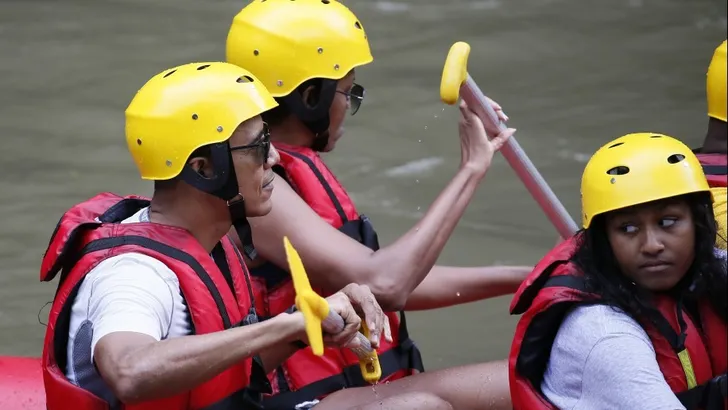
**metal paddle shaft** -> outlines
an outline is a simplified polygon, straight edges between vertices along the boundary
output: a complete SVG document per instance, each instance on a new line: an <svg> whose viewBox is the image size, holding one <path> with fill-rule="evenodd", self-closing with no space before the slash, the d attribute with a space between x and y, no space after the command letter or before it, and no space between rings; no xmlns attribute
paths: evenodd
<svg viewBox="0 0 728 410"><path fill-rule="evenodd" d="M344 320L335 312L331 311L328 315L322 322L322 328L326 333L337 334L343 330L345 326ZM350 347L349 349L356 354L359 359L367 359L375 350L373 349L369 340L364 334L357 332L355 337L359 342L359 347Z"/></svg>
<svg viewBox="0 0 728 410"><path fill-rule="evenodd" d="M510 137L500 151L555 227L562 238L568 238L578 231L576 223L553 192L514 137ZM476 114L480 117L489 133L496 134L508 128L500 120L483 93L469 74L461 88L461 97Z"/></svg>

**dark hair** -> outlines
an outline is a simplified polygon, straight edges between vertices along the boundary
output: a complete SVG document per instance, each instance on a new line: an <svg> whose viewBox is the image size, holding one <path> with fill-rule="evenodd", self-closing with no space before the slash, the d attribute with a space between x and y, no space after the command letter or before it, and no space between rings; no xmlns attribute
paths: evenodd
<svg viewBox="0 0 728 410"><path fill-rule="evenodd" d="M634 284L620 270L607 237L604 214L593 218L591 226L577 234L578 247L571 259L584 274L587 291L599 294L603 302L618 308L636 319L648 319L659 313L651 305L649 292ZM721 318L728 321L728 296L726 292L728 280L723 263L715 254L715 242L717 226L709 193L698 193L683 196L691 210L695 229L695 258L688 271L673 292L689 301L695 302L707 299Z"/></svg>

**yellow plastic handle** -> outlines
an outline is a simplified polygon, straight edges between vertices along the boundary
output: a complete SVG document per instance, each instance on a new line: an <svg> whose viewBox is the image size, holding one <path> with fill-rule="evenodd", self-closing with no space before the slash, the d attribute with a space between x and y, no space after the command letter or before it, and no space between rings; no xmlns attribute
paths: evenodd
<svg viewBox="0 0 728 410"><path fill-rule="evenodd" d="M324 352L323 336L321 322L329 315L329 306L327 301L312 290L306 273L299 255L292 245L287 237L284 237L284 246L296 295L295 302L297 309L304 315L306 331L310 347L315 355L322 356Z"/></svg>
<svg viewBox="0 0 728 410"><path fill-rule="evenodd" d="M372 350L366 353L357 351L359 363L361 373L365 381L371 384L377 383L381 379L382 372L378 356L376 350ZM361 325L361 332L367 340L370 335L368 327L365 320L362 320Z"/></svg>
<svg viewBox="0 0 728 410"><path fill-rule="evenodd" d="M309 341L309 345L315 355L322 356L324 352L322 324L324 321L329 328L343 329L345 324L342 318L335 312L331 311L326 300L312 290L306 272L299 255L288 239L284 235L284 245L296 295L295 303L297 308L304 316L306 331ZM361 332L356 335L360 343L358 347L350 349L357 355L364 380L372 384L378 382L381 377L382 372L377 352L371 345L369 339L369 331L365 321L361 321Z"/></svg>
<svg viewBox="0 0 728 410"><path fill-rule="evenodd" d="M468 43L460 41L452 45L448 53L443 70L440 87L440 95L441 99L445 104L452 105L456 103L459 97L460 88L467 78L467 64L470 51L470 47Z"/></svg>

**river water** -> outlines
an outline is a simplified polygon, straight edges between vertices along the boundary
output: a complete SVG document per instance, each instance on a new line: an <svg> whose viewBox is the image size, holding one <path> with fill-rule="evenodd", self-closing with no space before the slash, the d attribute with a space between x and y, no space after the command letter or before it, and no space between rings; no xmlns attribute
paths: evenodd
<svg viewBox="0 0 728 410"><path fill-rule="evenodd" d="M715 47L726 37L726 2L715 0L412 0L392 1L346 1L362 21L372 43L374 63L357 71L357 81L367 87L367 98L360 112L347 123L347 135L326 158L360 207L377 224L381 243L388 244L413 225L458 167L457 109L440 103L438 92L442 65L451 43L462 40L472 45L469 70L485 93L503 104L520 143L573 216L579 213L579 177L589 155L606 141L631 131L657 131L674 135L695 146L701 142L707 125L704 94L705 70ZM38 355L41 351L47 308L40 310L53 296L55 285L37 281L40 259L59 216L70 206L101 191L151 194L151 185L139 180L123 139L123 110L141 85L160 70L186 62L224 59L225 37L232 17L246 2L225 0L64 0L3 0L0 6L0 130L5 172L0 179L0 355ZM534 264L555 242L556 232L503 159L498 157L438 262L473 267L497 263ZM506 357L516 319L508 315L509 296L432 312L410 314L410 330L422 349L428 369Z"/></svg>

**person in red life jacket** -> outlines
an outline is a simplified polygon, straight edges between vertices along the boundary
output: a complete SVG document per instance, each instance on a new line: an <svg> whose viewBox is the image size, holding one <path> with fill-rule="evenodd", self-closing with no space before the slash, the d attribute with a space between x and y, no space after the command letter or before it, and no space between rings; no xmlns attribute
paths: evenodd
<svg viewBox="0 0 728 410"><path fill-rule="evenodd" d="M558 409L724 409L728 404L726 393L728 330L726 323L728 312L726 253L715 247L716 222L712 207L712 196L699 161L685 144L664 134L638 133L621 137L601 147L586 165L581 182L583 230L554 249L540 262L518 290L511 304L511 313L523 314L517 326L510 354L509 371L512 401L516 410Z"/></svg>
<svg viewBox="0 0 728 410"><path fill-rule="evenodd" d="M287 204L262 217L251 219L258 258L250 262L259 313L265 316L275 315L290 306L294 295L280 238L289 236L305 262L313 285L326 295L348 282L368 284L385 310L394 333L394 343L383 342L379 350L384 372L382 381L391 381L425 370L419 351L409 336L403 311L444 307L513 293L532 266L461 268L433 266L491 164L492 156L515 130L510 129L489 140L480 119L465 105L461 105L460 131L462 162L459 171L419 222L391 245L380 248L378 237L368 217L360 214L346 190L318 154L332 151L343 133L343 125L347 109L356 114L364 98L364 88L355 82L355 69L373 61L362 22L346 7L337 1L306 1L268 0L252 2L235 16L227 38L227 61L256 73L280 104L263 116L271 126L272 139L281 156L275 182L274 201ZM358 373L356 357L343 350L329 349L323 358L314 357L308 348L295 354L270 376L276 394L265 402L272 409L286 409L344 388L367 385ZM503 383L497 397L507 396L507 386ZM468 377L463 373L463 379L480 380L479 376ZM506 119L498 105L494 104L502 118Z"/></svg>
<svg viewBox="0 0 728 410"><path fill-rule="evenodd" d="M727 56L726 51L728 42L724 41L721 45L716 48L707 72L706 79L707 111L709 119L707 132L702 146L694 151L702 164L715 199L714 208L719 225L719 230L716 242L720 248L726 249L727 243L726 220L728 196L728 128L726 107L727 103Z"/></svg>
<svg viewBox="0 0 728 410"><path fill-rule="evenodd" d="M50 281L60 272L59 286L51 308L42 358L44 381L48 409L237 409L260 408L259 392L268 390L266 372L277 367L278 363L298 348L294 343L306 337L301 312L282 313L267 321L258 324L250 281L242 256L227 234L233 225L244 239L247 235L247 218L270 213L273 173L271 168L279 159L260 114L277 105L262 83L247 71L227 63L193 63L169 69L153 77L140 89L126 110L126 142L143 179L156 181L152 199L103 193L73 207L63 215L51 239L41 266L41 281ZM372 344L377 345L380 333L391 339L384 315L367 287L351 284L327 299L332 309L341 315L347 325L341 333L327 336L330 346L348 346L361 323L354 306L362 311L372 330Z"/></svg>

